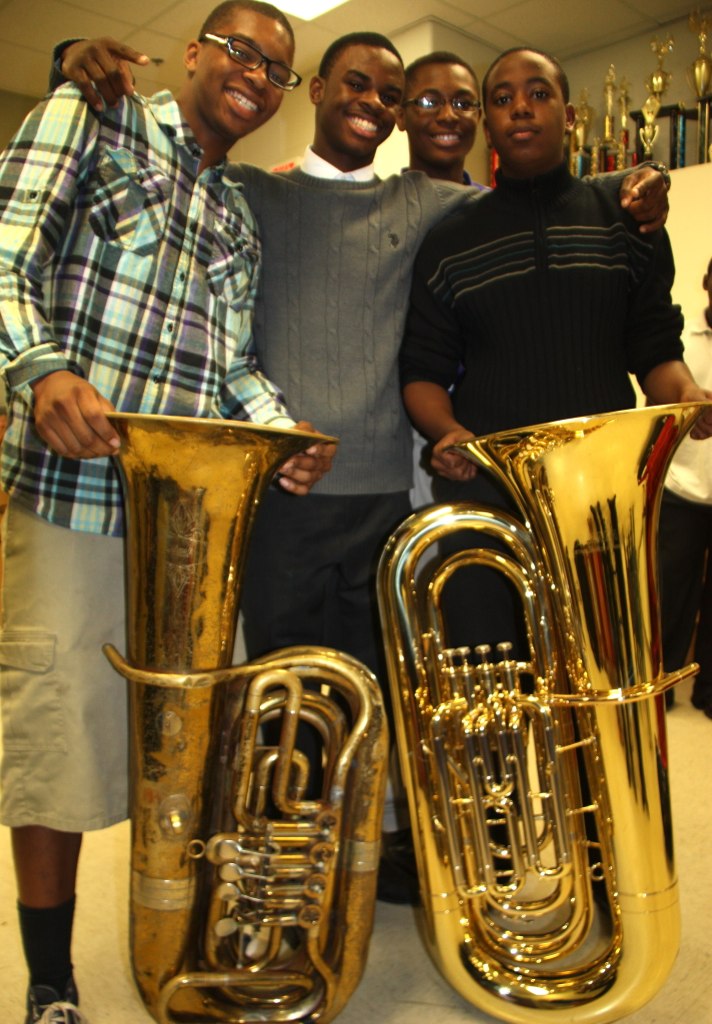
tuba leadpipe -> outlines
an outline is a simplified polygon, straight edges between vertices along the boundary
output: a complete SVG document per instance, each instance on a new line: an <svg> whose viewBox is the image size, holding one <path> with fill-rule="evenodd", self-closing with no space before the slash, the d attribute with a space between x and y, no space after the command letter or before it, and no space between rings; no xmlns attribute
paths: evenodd
<svg viewBox="0 0 712 1024"><path fill-rule="evenodd" d="M109 661L128 680L130 725L131 892L130 938L133 973L144 1003L159 1024L176 1022L329 1021L340 1012L361 978L372 928L387 754L387 726L378 685L372 674L356 660L322 647L294 647L244 665L231 666L245 549L259 500L279 464L324 436L234 422L112 413L121 442L118 458L126 510L127 658L107 646ZM317 755L307 756L300 748L300 728L316 738Z"/></svg>
<svg viewBox="0 0 712 1024"><path fill-rule="evenodd" d="M446 979L474 1006L514 1024L534 1024L543 1018L603 1024L631 1013L652 998L665 981L677 953L680 925L667 771L668 753L662 692L697 669L693 665L672 674L663 672L657 585L656 531L662 483L672 453L705 405L653 407L534 426L470 440L456 447L495 476L520 510L521 520L505 512L461 503L427 509L413 515L391 536L380 562L378 584L402 772L408 796L429 953ZM530 659L516 662L505 639L493 658L490 646L449 649L441 600L449 579L464 566L483 565L503 573L522 601ZM433 559L433 546L452 533L470 533L473 545L443 559ZM476 547L482 537L495 537L501 550Z"/></svg>

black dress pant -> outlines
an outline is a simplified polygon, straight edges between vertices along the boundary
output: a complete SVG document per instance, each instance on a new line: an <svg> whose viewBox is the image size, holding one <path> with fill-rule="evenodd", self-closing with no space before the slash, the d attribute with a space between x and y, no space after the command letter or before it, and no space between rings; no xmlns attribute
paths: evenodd
<svg viewBox="0 0 712 1024"><path fill-rule="evenodd" d="M695 693L712 704L712 573L709 561L712 544L712 505L685 501L666 489L661 504L659 535L659 550L663 657L665 671L672 671L685 665L699 614L694 653L694 660L700 663L700 673L695 685Z"/></svg>
<svg viewBox="0 0 712 1024"><path fill-rule="evenodd" d="M386 696L388 691L375 590L375 574L382 547L398 523L410 513L408 491L389 494L336 496L316 494L297 497L271 487L259 510L248 555L242 603L245 642L249 659L292 644L326 645L354 656L374 672Z"/></svg>

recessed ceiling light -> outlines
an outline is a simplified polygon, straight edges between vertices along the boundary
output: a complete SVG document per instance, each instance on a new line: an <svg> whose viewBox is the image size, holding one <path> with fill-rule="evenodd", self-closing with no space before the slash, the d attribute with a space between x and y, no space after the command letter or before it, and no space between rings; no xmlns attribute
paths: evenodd
<svg viewBox="0 0 712 1024"><path fill-rule="evenodd" d="M278 8L285 13L299 18L302 20L311 20L343 4L347 0L287 0L283 0L277 3Z"/></svg>

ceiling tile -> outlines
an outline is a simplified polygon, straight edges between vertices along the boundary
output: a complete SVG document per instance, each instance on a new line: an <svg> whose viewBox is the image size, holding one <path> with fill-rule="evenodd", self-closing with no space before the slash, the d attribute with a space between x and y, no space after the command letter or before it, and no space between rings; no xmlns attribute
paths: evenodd
<svg viewBox="0 0 712 1024"><path fill-rule="evenodd" d="M111 34L118 35L131 29L131 25L117 17L114 11L103 13L82 10L59 0L11 0L8 4L0 10L0 38L9 41L16 40L31 49L49 54L57 41L81 35L96 36Z"/></svg>

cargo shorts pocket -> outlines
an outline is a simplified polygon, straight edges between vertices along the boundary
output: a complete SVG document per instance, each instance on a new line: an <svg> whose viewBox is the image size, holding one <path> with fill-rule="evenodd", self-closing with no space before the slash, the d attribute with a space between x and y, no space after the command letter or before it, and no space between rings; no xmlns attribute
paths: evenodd
<svg viewBox="0 0 712 1024"><path fill-rule="evenodd" d="M55 659L56 637L52 634L35 630L8 630L0 633L0 690L4 749L9 751L50 750L65 752L67 748L64 724L64 711L58 681L53 674Z"/></svg>

